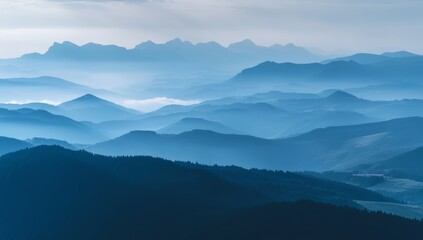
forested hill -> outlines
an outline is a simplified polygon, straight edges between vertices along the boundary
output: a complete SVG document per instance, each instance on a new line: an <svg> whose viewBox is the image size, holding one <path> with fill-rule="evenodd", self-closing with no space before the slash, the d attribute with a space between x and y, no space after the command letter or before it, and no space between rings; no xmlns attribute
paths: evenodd
<svg viewBox="0 0 423 240"><path fill-rule="evenodd" d="M310 220L313 214L328 214L334 218L317 221L323 227L312 230L322 234L332 234L343 239L338 231L331 233L327 231L332 222L338 222L337 229L346 228L357 232L356 236L367 236L368 228L360 228L364 223L376 221L374 225L387 226L397 225L389 229L392 236L412 234L423 234L423 224L383 214L373 214L329 206L323 207L311 204L309 208L295 207L278 207L270 212L268 206L259 206L275 202L300 200L306 198L311 200L337 204L354 206L352 200L391 201L372 192L342 184L338 184L290 173L235 169L182 164L151 157L107 157L80 151L73 151L55 146L40 146L5 155L0 158L0 188L3 192L0 196L0 239L198 239L205 234L213 239L220 239L220 227L208 229L216 223L224 224L234 217L245 215L244 221L234 224L232 229L237 232L237 227L256 225L257 232L279 235L281 229L311 228L317 223ZM284 222L289 222L293 212L301 219L308 220L304 222L299 220L285 226ZM293 232L288 231L286 236L292 239L308 239ZM275 227L275 215L281 224ZM358 221L344 221L349 217ZM267 188L256 187L268 185ZM258 239L251 235L251 239ZM232 236L228 233L224 236Z"/></svg>

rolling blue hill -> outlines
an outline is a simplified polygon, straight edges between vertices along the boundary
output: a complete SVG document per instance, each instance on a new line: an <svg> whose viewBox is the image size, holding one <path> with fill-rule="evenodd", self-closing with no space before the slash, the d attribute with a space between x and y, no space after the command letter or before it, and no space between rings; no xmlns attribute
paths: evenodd
<svg viewBox="0 0 423 240"><path fill-rule="evenodd" d="M28 139L36 137L60 139L75 143L94 143L105 139L102 134L84 124L63 116L55 115L43 110L23 109L14 110L0 109L0 135L20 139Z"/></svg>
<svg viewBox="0 0 423 240"><path fill-rule="evenodd" d="M381 122L347 126L331 127L319 129L295 137L271 140L241 135L235 135L221 134L209 131L197 130L176 135L158 134L154 132L140 131L135 131L112 140L96 144L87 148L87 150L97 153L109 155L150 155L175 160L197 162L205 164L234 165L250 168L289 170L301 171L308 170L314 171L343 170L363 164L381 161L423 145L423 141L417 133L423 130L423 119L418 117L412 117Z"/></svg>

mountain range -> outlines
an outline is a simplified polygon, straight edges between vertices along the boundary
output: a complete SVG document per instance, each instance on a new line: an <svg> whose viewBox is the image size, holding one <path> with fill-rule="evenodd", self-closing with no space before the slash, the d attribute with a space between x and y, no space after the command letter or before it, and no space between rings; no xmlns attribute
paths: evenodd
<svg viewBox="0 0 423 240"><path fill-rule="evenodd" d="M211 61L215 63L220 60L230 61L239 60L243 58L258 61L270 60L279 61L310 62L319 60L319 57L303 48L290 44L284 46L278 44L268 47L258 46L250 40L246 40L231 44L227 48L215 42L201 43L195 44L177 38L162 44L158 44L151 41L144 42L136 46L132 49L128 49L112 45L105 45L90 43L80 46L71 42L55 43L43 54L37 53L28 54L21 57L24 59L37 60L57 60L80 61L108 61L112 62L137 61L188 61L201 60L207 62Z"/></svg>
<svg viewBox="0 0 423 240"><path fill-rule="evenodd" d="M164 43L144 42L131 49L118 46L90 43L80 46L71 42L55 43L44 53L31 53L15 59L0 59L0 233L0 239L323 239L422 239L423 199L423 115L423 56L404 51L375 54L364 53L327 59L306 49L292 44L264 47L247 40L225 46L212 42L196 44L178 39ZM141 112L127 107L144 105L165 106L150 112Z"/></svg>
<svg viewBox="0 0 423 240"><path fill-rule="evenodd" d="M153 112L148 113L123 121L110 121L101 123L96 126L110 136L121 135L134 130L146 130L159 131L186 118L199 118L221 124L234 130L229 133L240 133L263 138L275 138L286 137L305 133L318 128L359 124L415 116L423 116L423 101L416 99L408 99L392 101L372 101L360 98L343 91L335 90L317 94L285 93L275 91L240 97L232 97L206 101L199 104L188 106L169 105ZM204 126L200 126L193 123L185 122L186 130L202 129L207 130L214 130ZM180 131L167 133L181 133Z"/></svg>

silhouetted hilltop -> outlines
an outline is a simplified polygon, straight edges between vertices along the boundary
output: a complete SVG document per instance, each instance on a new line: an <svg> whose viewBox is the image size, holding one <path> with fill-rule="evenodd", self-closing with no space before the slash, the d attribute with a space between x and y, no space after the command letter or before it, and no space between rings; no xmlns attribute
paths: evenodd
<svg viewBox="0 0 423 240"><path fill-rule="evenodd" d="M399 58L410 57L414 57L419 56L419 55L406 51L399 51L395 52L386 52L380 55L389 57L394 58Z"/></svg>
<svg viewBox="0 0 423 240"><path fill-rule="evenodd" d="M80 121L87 121L96 122L125 119L132 117L141 113L131 109L129 109L114 103L97 97L91 94L87 94L81 97L62 103L57 107L64 110L66 115Z"/></svg>
<svg viewBox="0 0 423 240"><path fill-rule="evenodd" d="M335 92L327 97L326 98L327 100L332 101L354 101L359 99L359 98L353 95L343 91L335 91Z"/></svg>
<svg viewBox="0 0 423 240"><path fill-rule="evenodd" d="M32 138L25 141L27 142L34 146L41 146L45 145L50 146L58 146L62 147L66 149L73 150L77 150L77 148L73 145L65 141L55 139L39 138Z"/></svg>
<svg viewBox="0 0 423 240"><path fill-rule="evenodd" d="M185 118L181 120L168 126L163 128L158 131L159 133L170 134L178 134L195 130L207 130L225 134L233 134L238 132L220 123L206 120L205 119L197 118Z"/></svg>

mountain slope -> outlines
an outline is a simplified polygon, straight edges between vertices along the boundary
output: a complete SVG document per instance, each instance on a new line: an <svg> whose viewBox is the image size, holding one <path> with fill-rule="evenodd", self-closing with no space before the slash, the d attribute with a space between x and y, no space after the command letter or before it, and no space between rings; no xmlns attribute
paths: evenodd
<svg viewBox="0 0 423 240"><path fill-rule="evenodd" d="M413 150L399 155L390 159L369 165L365 165L359 166L356 169L363 171L376 173L395 174L407 176L419 176L423 178L423 146Z"/></svg>
<svg viewBox="0 0 423 240"><path fill-rule="evenodd" d="M185 169L165 161L147 157L114 159L96 156L83 152L74 152L55 147L44 146L3 156L0 161L0 183L3 193L0 197L1 209L0 223L4 226L0 231L0 237L7 239L27 238L38 239L89 239L146 238L167 239L172 236L179 238L186 232L186 226L196 227L213 215L213 209L225 209L225 206L234 206L235 202L240 203L243 198L255 201L254 195L203 171ZM167 231L160 231L165 226ZM223 195L227 199L220 199ZM176 216L179 221L175 222Z"/></svg>
<svg viewBox="0 0 423 240"><path fill-rule="evenodd" d="M303 201L294 204L284 203L277 203L248 209L248 210L234 214L225 219L216 222L197 235L198 238L207 239L291 239L301 240L312 239L318 240L337 239L353 240L358 239L411 239L423 237L420 222L414 222L410 220L401 219L393 216L386 216L380 213L361 212L354 209L343 208Z"/></svg>
<svg viewBox="0 0 423 240"><path fill-rule="evenodd" d="M248 136L219 134L214 132L197 130L177 135L163 135L152 132L144 132L138 131L127 134L115 139L91 146L87 149L93 152L110 155L151 155L176 160L196 162L208 164L235 165L250 168L279 169L286 170L306 170L319 171L347 169L362 164L380 161L423 145L423 141L417 133L423 130L423 118L413 117L382 122L317 129L305 134L290 138L270 140Z"/></svg>
<svg viewBox="0 0 423 240"><path fill-rule="evenodd" d="M408 99L389 101L372 101L360 98L357 97L349 93L342 91L336 91L328 96L314 99L284 99L271 101L269 104L288 111L295 112L310 112L319 110L323 111L354 112L365 116L371 119L380 121L406 117L423 116L423 101L419 99Z"/></svg>
<svg viewBox="0 0 423 240"><path fill-rule="evenodd" d="M125 157L113 158L95 155L82 151L71 151L58 147L42 146L5 155L0 158L0 186L3 192L0 196L0 222L2 226L0 236L5 239L114 239L122 238L129 239L199 239L192 234L199 233L215 221L221 221L230 214L241 211L245 208L276 200L275 196L264 196L251 189L237 185L221 178L213 172L195 165L185 166L160 159L148 157ZM357 189L351 192L354 188L348 185L333 183L294 174L262 172L262 176L269 174L279 176L279 181L291 187L288 191L292 199L297 199L306 193L309 199L313 199L317 196L326 196L326 202L351 203L348 193L359 199L386 199L369 191ZM255 172L245 171L244 175L253 182L258 182ZM318 187L323 186L324 191Z"/></svg>
<svg viewBox="0 0 423 240"><path fill-rule="evenodd" d="M280 154L272 152L277 145L272 144L272 141L248 136L236 135L226 135L204 130L195 130L193 131L184 133L177 135L158 134L154 132L136 131L129 133L118 138L88 147L87 150L92 152L110 155L143 155L158 156L169 159L176 160L197 162L205 164L232 165L247 167L261 167L266 166L271 168L268 162L275 158L270 156ZM262 158L267 160L259 163L257 158L257 154L264 154ZM278 163L273 164L278 165Z"/></svg>
<svg viewBox="0 0 423 240"><path fill-rule="evenodd" d="M63 116L55 115L43 110L23 109L14 110L0 109L0 135L20 139L27 139L37 137L59 139L63 139L70 142L85 143L94 143L105 139L100 133L84 124Z"/></svg>
<svg viewBox="0 0 423 240"><path fill-rule="evenodd" d="M80 121L84 121L99 122L104 121L119 120L128 118L133 117L140 112L135 111L105 100L99 98L95 96L90 94L85 95L80 97L63 103L57 106L61 109L65 110L66 115L72 118Z"/></svg>
<svg viewBox="0 0 423 240"><path fill-rule="evenodd" d="M27 148L29 148L33 146L31 144L24 141L19 140L11 138L4 137L0 137L0 156L7 153L13 152Z"/></svg>
<svg viewBox="0 0 423 240"><path fill-rule="evenodd" d="M64 99L89 92L98 93L105 91L98 90L58 78L43 76L45 77L27 78L16 78L0 79L0 93L2 102L10 102L14 101L21 102L27 102L29 99L33 101L55 100L60 101ZM21 94L16 94L18 92Z"/></svg>
<svg viewBox="0 0 423 240"><path fill-rule="evenodd" d="M335 103L325 103L319 99L309 99L305 100L297 99L283 99L279 101L266 103L246 98L254 103L246 103L242 100L235 100L235 104L230 100L221 100L229 104L219 101L189 106L180 106L174 105L164 107L154 112L148 113L129 121L121 121L105 122L97 125L99 128L108 133L111 138L113 138L131 131L142 130L160 131L161 129L181 120L187 118L200 118L209 121L220 123L234 130L226 133L241 133L258 137L271 139L275 138L301 134L317 128L332 126L337 126L366 123L377 120L360 113L349 111L341 110L354 105L347 102L334 101ZM266 99L273 100L273 96L258 96ZM284 110L278 106L287 107L289 111ZM215 129L204 128L207 130L217 130Z"/></svg>
<svg viewBox="0 0 423 240"><path fill-rule="evenodd" d="M320 164L321 169L335 169L339 170L348 168L365 163L377 162L418 147L422 143L420 138L416 132L423 131L423 118L417 117L397 119L381 122L372 123L348 126L332 127L314 130L308 133L290 139L280 140L286 144L293 143L299 146L307 147L308 154L316 156L311 158L310 164L315 161Z"/></svg>

